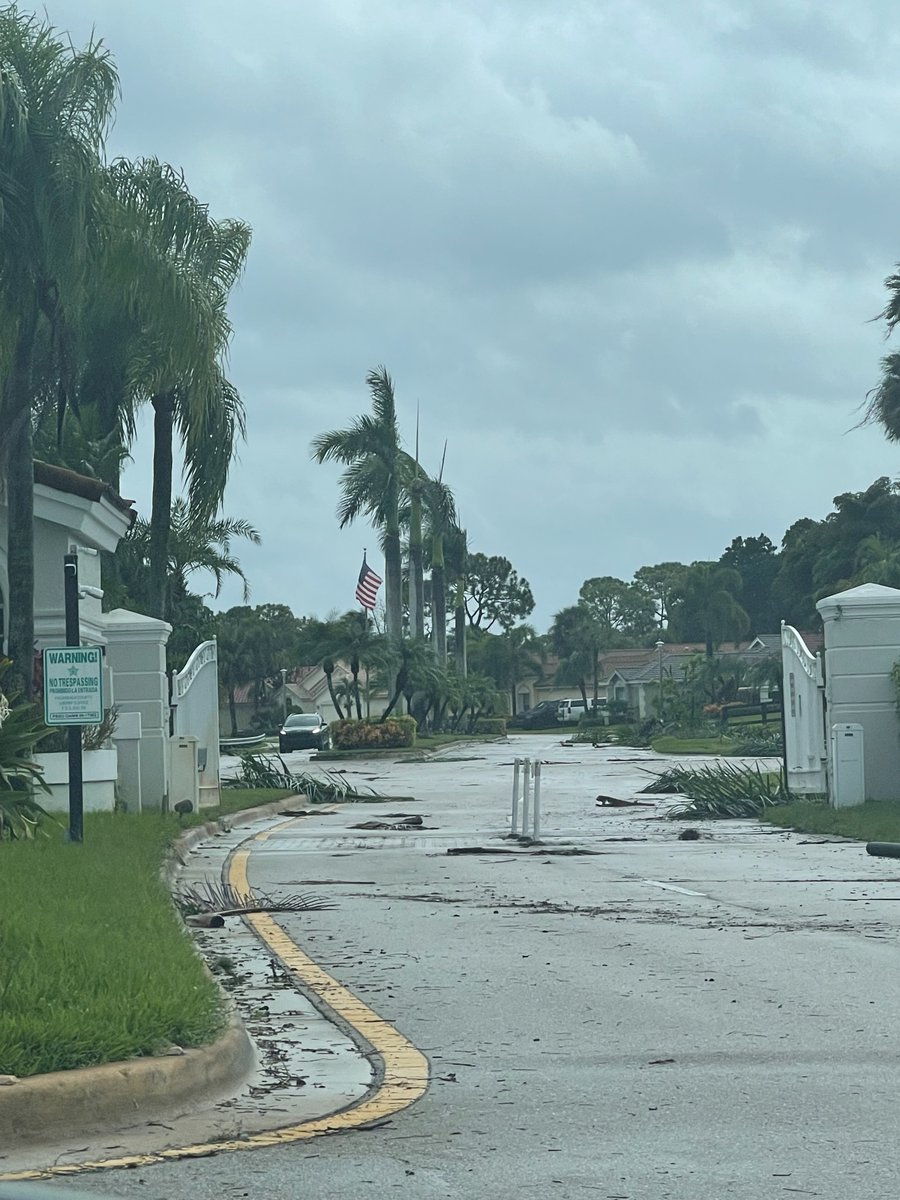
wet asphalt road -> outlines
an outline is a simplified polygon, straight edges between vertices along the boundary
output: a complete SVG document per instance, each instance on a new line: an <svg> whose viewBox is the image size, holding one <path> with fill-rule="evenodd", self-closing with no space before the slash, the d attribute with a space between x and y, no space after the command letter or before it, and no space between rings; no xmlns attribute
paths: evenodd
<svg viewBox="0 0 900 1200"><path fill-rule="evenodd" d="M353 780L413 800L354 807L293 822L253 848L250 881L264 891L315 890L336 902L334 911L279 918L308 953L411 1039L432 1061L433 1083L423 1100L382 1127L289 1147L86 1177L76 1186L123 1196L213 1198L481 1197L740 1198L815 1196L846 1200L891 1195L896 1191L900 944L895 928L900 890L896 864L866 858L860 845L819 841L742 822L708 826L699 842L677 841L680 824L658 819L654 809L597 810L596 792L629 798L661 762L638 752L565 748L549 736L447 751L442 762L354 765ZM543 758L544 830L597 852L585 857L479 855L447 857L448 846L505 844L490 838L506 830L514 753ZM404 833L352 830L353 823L403 812L418 813L429 828Z"/></svg>

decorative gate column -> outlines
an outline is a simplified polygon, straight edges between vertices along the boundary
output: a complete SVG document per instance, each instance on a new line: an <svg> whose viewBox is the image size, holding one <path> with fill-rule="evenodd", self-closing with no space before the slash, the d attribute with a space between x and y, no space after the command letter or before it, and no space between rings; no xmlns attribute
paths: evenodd
<svg viewBox="0 0 900 1200"><path fill-rule="evenodd" d="M865 584L821 600L816 604L824 622L825 650L825 696L828 727L845 724L861 724L864 738L864 792L866 800L900 800L900 724L898 720L895 688L891 676L892 667L900 658L900 590L873 584Z"/></svg>

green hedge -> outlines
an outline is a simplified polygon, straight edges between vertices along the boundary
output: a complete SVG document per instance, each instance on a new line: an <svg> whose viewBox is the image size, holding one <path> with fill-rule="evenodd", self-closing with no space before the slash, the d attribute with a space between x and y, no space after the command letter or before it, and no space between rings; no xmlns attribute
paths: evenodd
<svg viewBox="0 0 900 1200"><path fill-rule="evenodd" d="M390 717L383 721L371 719L365 720L343 720L332 723L330 727L335 749L349 750L362 749L386 749L414 746L417 726L415 720L409 716Z"/></svg>
<svg viewBox="0 0 900 1200"><path fill-rule="evenodd" d="M476 721L472 732L478 734L497 735L501 736L506 734L507 730L507 725L506 718L502 717L479 717Z"/></svg>

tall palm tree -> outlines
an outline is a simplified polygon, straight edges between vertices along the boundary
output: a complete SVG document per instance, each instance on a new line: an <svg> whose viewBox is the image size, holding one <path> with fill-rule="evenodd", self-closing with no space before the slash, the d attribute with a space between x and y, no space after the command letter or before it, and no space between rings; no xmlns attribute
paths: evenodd
<svg viewBox="0 0 900 1200"><path fill-rule="evenodd" d="M132 261L136 239L144 251L153 278L159 278L170 296L170 303L141 312L141 326L131 366L138 384L138 399L148 398L154 410L154 442L150 556L151 611L162 618L166 612L166 559L173 486L173 438L177 428L184 448L186 481L192 510L213 513L219 508L236 439L244 434L244 412L238 393L225 377L224 363L233 330L227 315L228 298L244 267L252 233L245 223L234 220L215 221L188 189L182 174L152 158L133 164L121 161L109 171L109 186L125 233L114 243L118 251L124 247L126 264Z"/></svg>
<svg viewBox="0 0 900 1200"><path fill-rule="evenodd" d="M465 679L468 669L467 656L467 632L468 622L465 604L468 557L468 544L466 531L455 525L445 540L445 556L454 604L454 663L457 674L461 679Z"/></svg>
<svg viewBox="0 0 900 1200"><path fill-rule="evenodd" d="M391 641L399 641L402 633L402 571L400 533L400 509L403 490L403 459L396 410L393 382L385 367L381 366L367 374L367 378L372 404L372 412L358 417L346 430L335 430L318 435L312 442L313 459L321 464L330 460L347 466L341 478L342 493L337 512L341 529L362 515L369 517L373 525L380 530L385 559L386 634Z"/></svg>
<svg viewBox="0 0 900 1200"><path fill-rule="evenodd" d="M436 660L441 667L446 665L447 656L446 633L446 614L447 592L444 551L445 538L449 537L456 524L455 502L452 492L439 475L437 479L428 479L424 493L426 528L430 539L431 575L432 641Z"/></svg>
<svg viewBox="0 0 900 1200"><path fill-rule="evenodd" d="M415 458L403 452L404 489L409 501L401 510L401 522L408 526L409 592L409 627L410 635L417 638L425 638L424 617L425 604L424 587L424 563L423 540L423 499L427 483L427 477L419 464L417 451Z"/></svg>
<svg viewBox="0 0 900 1200"><path fill-rule="evenodd" d="M740 572L713 562L695 562L686 571L680 583L677 602L673 605L671 625L678 638L687 640L689 633L697 631L705 642L705 653L708 660L713 658L716 645L726 638L738 638L749 629L750 618L737 599L742 587Z"/></svg>
<svg viewBox="0 0 900 1200"><path fill-rule="evenodd" d="M90 265L91 247L103 217L99 180L104 141L118 92L118 77L106 49L93 39L82 51L57 37L51 25L18 11L14 5L0 10L0 342L5 344L0 356L0 426L5 431L0 448L8 502L9 648L18 682L27 697L31 695L34 634L34 590L32 410L39 382L36 376L38 348L61 396L69 384L70 331Z"/></svg>

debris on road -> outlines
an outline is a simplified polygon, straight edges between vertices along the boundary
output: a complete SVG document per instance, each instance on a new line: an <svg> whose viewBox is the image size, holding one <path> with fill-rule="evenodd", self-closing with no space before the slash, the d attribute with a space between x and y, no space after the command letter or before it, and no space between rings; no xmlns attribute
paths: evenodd
<svg viewBox="0 0 900 1200"><path fill-rule="evenodd" d="M596 796L595 802L598 807L620 808L625 807L636 807L640 806L651 807L655 807L654 802L645 802L618 798L602 794Z"/></svg>

